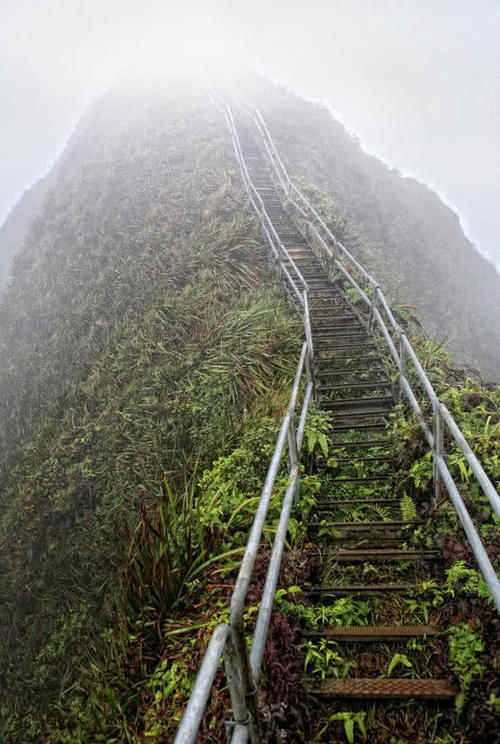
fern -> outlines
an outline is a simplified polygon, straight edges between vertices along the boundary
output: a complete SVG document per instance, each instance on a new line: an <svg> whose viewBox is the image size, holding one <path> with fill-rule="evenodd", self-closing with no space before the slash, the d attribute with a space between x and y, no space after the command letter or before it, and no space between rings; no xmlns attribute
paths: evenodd
<svg viewBox="0 0 500 744"><path fill-rule="evenodd" d="M403 666L410 669L412 668L412 663L405 654L395 653L388 665L387 676L390 677L392 673L397 666Z"/></svg>
<svg viewBox="0 0 500 744"><path fill-rule="evenodd" d="M378 505L372 505L372 511L379 521L389 521L391 518L390 509L387 507L382 507Z"/></svg>
<svg viewBox="0 0 500 744"><path fill-rule="evenodd" d="M416 506L412 498L405 493L400 501L400 506L402 518L403 521L416 521L418 517L417 512Z"/></svg>

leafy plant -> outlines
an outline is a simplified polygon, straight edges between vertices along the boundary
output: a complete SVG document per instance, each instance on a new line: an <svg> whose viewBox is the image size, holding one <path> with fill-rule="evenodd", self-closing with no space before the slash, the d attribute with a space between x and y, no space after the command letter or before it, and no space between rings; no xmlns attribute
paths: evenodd
<svg viewBox="0 0 500 744"><path fill-rule="evenodd" d="M284 594L277 593L276 600L282 612L294 614L299 619L309 628L317 628L323 625L348 626L353 625L366 625L371 612L371 606L369 602L361 600L356 600L351 597L344 597L328 605L305 605L287 600Z"/></svg>
<svg viewBox="0 0 500 744"><path fill-rule="evenodd" d="M485 649L484 643L477 631L472 628L469 623L462 623L448 629L447 634L451 667L458 679L461 691L456 699L456 707L459 713L463 708L468 691L473 680L483 675L485 668L481 655Z"/></svg>
<svg viewBox="0 0 500 744"><path fill-rule="evenodd" d="M474 569L468 568L463 560L459 560L453 566L446 570L446 574L447 588L450 594L454 595L457 590L463 591L467 594L473 594L479 597L488 599L490 603L494 602L485 580L481 573Z"/></svg>
<svg viewBox="0 0 500 744"><path fill-rule="evenodd" d="M329 717L329 723L332 723L336 721L342 721L344 725L344 729L347 741L350 744L354 744L355 736L355 728L358 727L364 740L366 740L367 733L365 723L366 713L361 711L356 712L346 711L342 711L334 714Z"/></svg>
<svg viewBox="0 0 500 744"><path fill-rule="evenodd" d="M324 412L314 406L311 406L307 417L304 433L307 445L307 453L312 454L318 446L325 458L328 458L328 436L332 428L332 424L329 416Z"/></svg>
<svg viewBox="0 0 500 744"><path fill-rule="evenodd" d="M323 638L317 643L310 641L303 645L306 651L305 655L304 670L323 679L328 677L341 678L346 677L352 668L356 666L356 662L344 658L338 651L338 643Z"/></svg>
<svg viewBox="0 0 500 744"><path fill-rule="evenodd" d="M412 663L405 654L395 653L390 661L388 665L387 672L387 676L390 677L393 671L398 667L402 666L408 669L412 669L413 666Z"/></svg>
<svg viewBox="0 0 500 744"><path fill-rule="evenodd" d="M405 493L400 501L400 506L402 518L403 521L416 521L418 517L416 506L414 502L409 495Z"/></svg>

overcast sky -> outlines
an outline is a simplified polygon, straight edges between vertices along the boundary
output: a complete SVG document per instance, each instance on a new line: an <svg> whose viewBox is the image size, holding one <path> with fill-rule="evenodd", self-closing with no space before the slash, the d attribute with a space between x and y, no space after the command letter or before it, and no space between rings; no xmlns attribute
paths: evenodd
<svg viewBox="0 0 500 744"><path fill-rule="evenodd" d="M132 58L148 59L155 46L175 52L180 47L237 49L273 75L310 98L325 100L351 131L358 133L364 147L401 171L428 182L458 212L466 233L500 267L500 0L266 0L175 0L0 0L0 221L25 188L52 165L83 109Z"/></svg>

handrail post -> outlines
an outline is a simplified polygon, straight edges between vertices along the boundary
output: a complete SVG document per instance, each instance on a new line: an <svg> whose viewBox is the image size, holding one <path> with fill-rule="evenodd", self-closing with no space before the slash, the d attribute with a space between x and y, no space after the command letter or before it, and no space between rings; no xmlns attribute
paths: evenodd
<svg viewBox="0 0 500 744"><path fill-rule="evenodd" d="M228 724L228 728L233 725L248 725L249 719L249 714L245 697L245 689L243 671L233 638L234 631L231 629L224 651L224 664L227 678L231 701L233 720Z"/></svg>
<svg viewBox="0 0 500 744"><path fill-rule="evenodd" d="M434 506L438 502L441 490L441 480L439 470L437 464L437 458L444 456L444 421L440 403L438 399L434 398L432 402L433 410L433 445L432 449L433 465L433 488L434 486L433 501Z"/></svg>
<svg viewBox="0 0 500 744"><path fill-rule="evenodd" d="M399 336L399 352L400 362L399 367L400 387L400 391L401 397L404 397L404 387L403 382L406 378L406 354L405 335L403 331L400 331Z"/></svg>
<svg viewBox="0 0 500 744"><path fill-rule="evenodd" d="M289 470L290 472L296 468L298 464L298 454L296 437L294 421L294 415L293 411L290 417L288 429L287 433L288 443L288 458Z"/></svg>
<svg viewBox="0 0 500 744"><path fill-rule="evenodd" d="M308 294L305 289L302 294L303 299L304 319L304 328L309 355L310 361L312 362L314 358L314 349L313 345L312 332L309 309Z"/></svg>
<svg viewBox="0 0 500 744"><path fill-rule="evenodd" d="M252 676L243 624L237 626L231 625L231 633L228 639L228 649L224 658L230 693L234 719L232 725L248 726L249 735L251 744L261 744L258 722L257 689Z"/></svg>
<svg viewBox="0 0 500 744"><path fill-rule="evenodd" d="M335 240L334 239L333 244L332 256L330 260L330 269L329 273L331 274L331 281L334 282L335 280L336 263L337 257L337 241Z"/></svg>
<svg viewBox="0 0 500 744"><path fill-rule="evenodd" d="M368 332L372 334L373 330L375 317L375 312L377 308L378 295L379 291L379 286L378 284L373 287L373 295L372 295L370 311L368 323Z"/></svg>

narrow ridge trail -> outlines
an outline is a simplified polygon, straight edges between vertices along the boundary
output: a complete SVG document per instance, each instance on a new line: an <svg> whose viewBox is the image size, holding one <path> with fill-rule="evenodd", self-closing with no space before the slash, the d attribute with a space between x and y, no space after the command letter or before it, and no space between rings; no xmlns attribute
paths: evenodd
<svg viewBox="0 0 500 744"><path fill-rule="evenodd" d="M283 207L267 165L248 125L240 117L237 121L238 135L250 177L283 244L308 285L312 333L315 353L313 370L316 398L319 407L331 413L332 425L328 459L318 457L314 471L321 479L322 489L307 525L306 558L315 568L316 581L302 588L305 601L313 607L327 607L344 597L369 598L365 608L368 618L367 625L325 626L303 632L303 642L322 642L348 659L349 673L337 679L310 676L306 683L312 693L326 700L363 699L370 702L397 698L402 704L417 699L440 703L453 701L456 691L448 681L439 677L412 678L387 675L387 661L380 667L380 659L411 656L411 643L418 651L421 639L438 639L439 627L407 621L401 599L419 582L439 576L441 557L438 550L411 549L406 546L419 520L402 520L399 499L395 494L386 424L395 403L393 389L374 339L340 288L330 280L307 240L295 226Z"/></svg>
<svg viewBox="0 0 500 744"><path fill-rule="evenodd" d="M175 744L197 743L220 665L224 663L228 697L227 740L234 744L290 741L296 744L370 740L377 744L453 744L467 741L458 717L474 670L458 663L458 654L485 650L481 638L471 637L472 625L461 623L462 608L447 613L446 599L455 595L455 582L466 576L475 582L476 595L500 608L500 582L446 459L453 439L493 512L500 520L500 496L444 403L440 400L419 359L378 283L334 234L288 174L260 111L235 91L235 110L209 87L209 96L226 120L250 208L255 211L284 295L303 323L304 337L288 404L283 417L229 603L228 619L214 628L175 739ZM458 561L451 567L449 549L434 529L432 514L440 519L450 509L453 536L460 523L481 573ZM269 544L262 539L280 469L288 478L280 493L280 519L269 526L273 536L265 577L256 576L257 557L267 558ZM405 491L414 466L425 460L433 470L420 506ZM412 410L424 455L398 436L403 401ZM308 473L304 472L301 456L305 434L308 441ZM292 548L282 566L287 540L295 534ZM311 474L312 491L298 490ZM321 445L321 456L309 440L311 434ZM308 414L314 401L312 428L308 430Z"/></svg>

